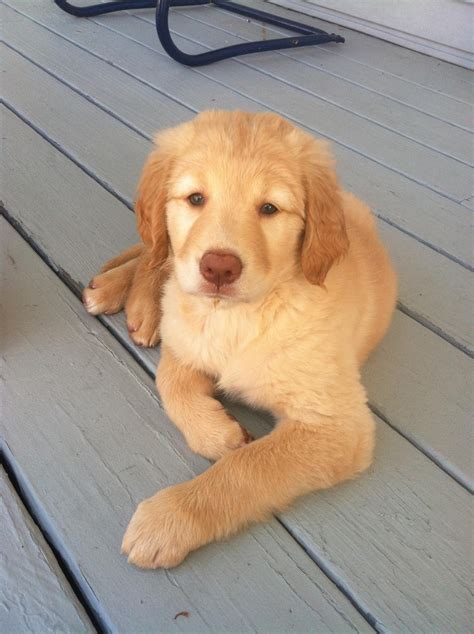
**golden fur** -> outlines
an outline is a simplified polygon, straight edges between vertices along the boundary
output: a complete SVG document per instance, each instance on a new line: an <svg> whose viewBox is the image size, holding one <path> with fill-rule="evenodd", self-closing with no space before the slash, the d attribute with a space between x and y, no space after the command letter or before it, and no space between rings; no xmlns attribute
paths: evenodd
<svg viewBox="0 0 474 634"><path fill-rule="evenodd" d="M276 115L235 112L207 112L176 128L159 134L141 177L136 208L139 232L143 242L108 263L83 294L86 307L92 314L115 312L125 307L132 340L141 345L156 345L161 333L162 348L156 383L165 408L193 450L218 462L196 479L169 488L140 504L126 531L122 547L131 562L143 567L175 566L193 549L226 536L287 506L298 496L352 478L370 465L373 451L374 425L358 369L388 328L396 298L396 278L369 209L354 196L340 190L327 147ZM216 389L273 413L278 421L273 432L255 442L215 398ZM231 286L215 290L200 274L199 261L207 251L232 252L242 260L242 275ZM192 206L187 198L198 191L205 197L203 206ZM263 204L272 202L279 210L270 216L260 213Z"/></svg>

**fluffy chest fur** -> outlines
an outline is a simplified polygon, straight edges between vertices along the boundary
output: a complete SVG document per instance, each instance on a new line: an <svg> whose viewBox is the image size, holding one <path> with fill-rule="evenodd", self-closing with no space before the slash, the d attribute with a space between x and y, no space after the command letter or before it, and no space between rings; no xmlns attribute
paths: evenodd
<svg viewBox="0 0 474 634"><path fill-rule="evenodd" d="M308 292L299 293L297 288L288 289L285 293L276 294L258 306L250 304L222 304L205 299L185 297L171 280L167 286L163 300L163 318L161 328L163 343L169 347L180 361L215 378L217 386L227 393L240 397L253 406L267 408L278 414L317 408L322 413L331 414L330 399L338 378L337 360L340 338L333 337L337 322L328 318L330 309L327 301L321 301L317 311L308 299Z"/></svg>
<svg viewBox="0 0 474 634"><path fill-rule="evenodd" d="M203 298L184 297L172 280L168 283L163 300L163 316L161 328L163 342L171 347L175 355L183 362L218 379L223 375L228 367L236 358L241 359L252 343L259 339L262 333L261 315L252 307L240 304L232 304L222 301Z"/></svg>

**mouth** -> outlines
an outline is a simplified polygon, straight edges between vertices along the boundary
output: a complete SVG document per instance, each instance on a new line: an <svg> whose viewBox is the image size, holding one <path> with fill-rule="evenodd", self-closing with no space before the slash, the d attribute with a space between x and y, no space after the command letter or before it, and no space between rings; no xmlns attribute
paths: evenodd
<svg viewBox="0 0 474 634"><path fill-rule="evenodd" d="M202 283L199 289L198 294L215 299L228 299L236 297L236 291L233 286L224 284L220 286L210 283Z"/></svg>

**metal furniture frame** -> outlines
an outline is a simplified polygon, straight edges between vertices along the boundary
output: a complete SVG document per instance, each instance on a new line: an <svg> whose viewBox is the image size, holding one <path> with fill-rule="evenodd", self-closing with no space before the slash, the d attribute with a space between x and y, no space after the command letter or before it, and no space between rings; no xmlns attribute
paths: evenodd
<svg viewBox="0 0 474 634"><path fill-rule="evenodd" d="M185 65L192 66L201 66L225 59L251 53L315 45L330 42L344 42L344 38L335 34L329 34L324 31L256 9L240 5L228 0L117 0L110 2L80 7L72 4L67 0L53 0L61 9L73 15L80 17L90 17L122 10L139 9L156 7L156 28L159 39L166 52L175 60ZM221 48L198 54L188 54L178 48L171 37L169 26L169 10L173 7L204 5L208 4L282 28L294 31L297 35L288 37L244 43Z"/></svg>

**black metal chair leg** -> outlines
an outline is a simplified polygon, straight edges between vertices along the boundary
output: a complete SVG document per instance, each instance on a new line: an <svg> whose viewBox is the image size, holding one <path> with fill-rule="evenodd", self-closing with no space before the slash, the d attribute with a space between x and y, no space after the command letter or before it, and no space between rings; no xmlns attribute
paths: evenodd
<svg viewBox="0 0 474 634"><path fill-rule="evenodd" d="M121 10L156 7L156 30L161 43L166 52L176 61L189 66L201 66L232 57L258 52L302 47L330 42L344 42L344 38L334 34L329 34L324 31L256 9L240 5L228 0L118 0L102 4L79 7L72 5L66 0L54 0L57 5L66 12L81 17L89 17ZM172 7L204 5L211 4L222 9L243 15L270 24L296 32L296 36L251 42L247 42L197 54L189 54L182 51L176 46L171 37L169 26L169 10Z"/></svg>
<svg viewBox="0 0 474 634"><path fill-rule="evenodd" d="M212 4L220 8L244 15L294 31L301 34L296 36L238 44L198 54L190 54L182 52L174 43L169 32L169 8L176 6L191 6L197 4L208 4L207 0L158 0L156 15L156 27L158 35L163 47L172 58L183 64L191 66L201 66L232 57L258 52L306 46L330 42L345 42L342 37L316 29L291 21L280 18L259 10L241 6L227 0L213 0Z"/></svg>
<svg viewBox="0 0 474 634"><path fill-rule="evenodd" d="M92 17L103 14L122 10L135 9L139 9L156 7L157 1L155 0L117 0L105 3L85 6L77 6L72 4L67 0L54 0L56 5L66 12L77 17Z"/></svg>

